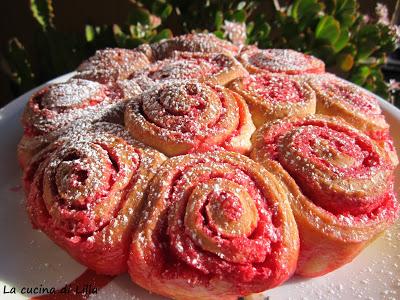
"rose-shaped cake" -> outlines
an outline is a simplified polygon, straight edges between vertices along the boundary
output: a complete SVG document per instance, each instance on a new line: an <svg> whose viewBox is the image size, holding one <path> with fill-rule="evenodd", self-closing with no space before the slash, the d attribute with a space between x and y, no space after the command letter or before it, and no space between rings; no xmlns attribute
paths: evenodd
<svg viewBox="0 0 400 300"><path fill-rule="evenodd" d="M78 261L98 274L115 275L128 271L133 282L152 292L176 299L233 299L272 288L288 280L293 273L309 277L326 274L351 261L369 244L397 220L399 208L394 192L394 172L398 159L388 125L374 95L325 71L325 64L318 58L289 49L259 49L256 45L238 46L209 34L193 33L130 49L102 49L81 64L71 80L46 86L31 96L22 118L24 133L16 151L22 168L28 215L34 227L40 230Z"/></svg>

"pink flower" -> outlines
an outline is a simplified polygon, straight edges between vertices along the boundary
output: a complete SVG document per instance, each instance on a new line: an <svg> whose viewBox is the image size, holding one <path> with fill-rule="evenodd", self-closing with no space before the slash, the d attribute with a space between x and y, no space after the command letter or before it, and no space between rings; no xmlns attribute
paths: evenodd
<svg viewBox="0 0 400 300"><path fill-rule="evenodd" d="M388 100L390 103L395 104L396 100L396 95L399 90L400 92L400 82L399 82L394 79L390 79L389 81L388 88L389 95Z"/></svg>
<svg viewBox="0 0 400 300"><path fill-rule="evenodd" d="M377 3L376 7L375 8L375 12L378 18L378 23L380 23L384 25L389 25L390 23L388 14L388 10L387 6L381 3Z"/></svg>
<svg viewBox="0 0 400 300"><path fill-rule="evenodd" d="M229 38L230 41L234 44L239 46L245 44L245 43L247 36L246 31L246 27L245 23L241 23L224 20L224 24L222 27L224 31L224 36Z"/></svg>
<svg viewBox="0 0 400 300"><path fill-rule="evenodd" d="M389 82L389 86L388 88L390 92L394 92L395 91L400 90L400 82L399 82L394 79L390 79Z"/></svg>
<svg viewBox="0 0 400 300"><path fill-rule="evenodd" d="M377 3L375 10L376 14L378 18L378 23L383 25L388 26L391 31L391 32L396 39L396 42L400 42L400 26L398 25L391 24L390 20L389 19L389 15L387 6L381 3Z"/></svg>
<svg viewBox="0 0 400 300"><path fill-rule="evenodd" d="M362 18L365 23L368 23L370 20L370 16L368 15L363 15L363 17Z"/></svg>
<svg viewBox="0 0 400 300"><path fill-rule="evenodd" d="M399 43L400 41L400 25L391 25L390 28L392 31L396 38L396 42Z"/></svg>
<svg viewBox="0 0 400 300"><path fill-rule="evenodd" d="M157 17L159 16L153 15L151 13L150 18L150 23L154 28L159 26L161 23L161 18Z"/></svg>

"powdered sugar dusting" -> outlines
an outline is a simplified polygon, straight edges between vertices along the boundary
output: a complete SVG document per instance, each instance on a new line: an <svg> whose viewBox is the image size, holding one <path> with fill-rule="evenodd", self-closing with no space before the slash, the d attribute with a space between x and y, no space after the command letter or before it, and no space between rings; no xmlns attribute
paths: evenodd
<svg viewBox="0 0 400 300"><path fill-rule="evenodd" d="M91 236L90 242L98 238L102 239L104 243L113 244L117 241L121 241L121 236L115 235L116 229L110 228L98 235L95 233L101 231L109 225L113 228L123 227L128 228L132 217L129 208L140 208L139 204L143 196L143 192L157 165L162 161L162 155L144 146L131 138L129 134L119 125L108 123L98 123L87 128L82 132L78 132L82 127L74 128L75 134L67 134L45 149L34 158L31 166L37 168L35 172L36 178L33 183L36 189L48 191L43 201L50 217L49 223L56 227L59 233L64 232L67 239L73 239L77 242ZM125 197L135 189L135 193L128 198Z"/></svg>
<svg viewBox="0 0 400 300"><path fill-rule="evenodd" d="M74 77L92 80L104 83L127 79L132 73L148 65L149 61L143 53L139 51L116 48L109 48L96 51L95 55L91 57L77 68L78 74Z"/></svg>
<svg viewBox="0 0 400 300"><path fill-rule="evenodd" d="M107 119L114 113L124 107L124 102L127 97L131 97L141 92L141 88L134 82L121 82L111 85L104 85L96 82L80 79L72 79L64 83L56 84L46 87L34 95L30 100L24 113L23 120L26 133L30 135L41 135L66 126L77 120L81 120L84 122L94 122Z"/></svg>
<svg viewBox="0 0 400 300"><path fill-rule="evenodd" d="M232 57L225 54L190 52L180 52L174 51L170 58L158 61L154 63L145 69L137 72L132 75L132 78L140 78L144 76L156 81L161 81L173 79L198 79L204 81L219 81L218 75L225 74L231 80L238 76L247 74L242 66ZM234 72L239 72L236 76Z"/></svg>
<svg viewBox="0 0 400 300"><path fill-rule="evenodd" d="M379 106L377 98L367 93L360 88L354 84L349 83L344 81L337 77L333 76L324 76L322 77L315 77L310 80L311 85L321 93L333 101L339 101L343 103L347 103L349 105L349 109L354 110L359 110L363 113L370 115L381 115L381 110Z"/></svg>
<svg viewBox="0 0 400 300"><path fill-rule="evenodd" d="M162 151L181 151L185 153L205 145L212 145L219 146L237 133L241 134L241 126L240 117L243 112L238 105L237 100L222 87L203 84L196 81L175 81L165 82L148 91L130 102L125 113L125 122L131 134L136 138ZM162 143L170 143L177 146L179 150L174 150L174 147L164 147ZM244 137L248 139L251 137L245 133ZM150 135L151 139L143 138Z"/></svg>
<svg viewBox="0 0 400 300"><path fill-rule="evenodd" d="M276 73L296 74L311 73L323 73L325 68L324 62L314 57L289 49L259 49L253 46L249 46L240 53L240 59L243 63L251 66L258 70Z"/></svg>
<svg viewBox="0 0 400 300"><path fill-rule="evenodd" d="M271 267L275 258L286 257L294 247L279 247L283 237L281 230L287 230L288 222L281 226L279 212L284 194L264 193L275 184L271 175L250 160L238 154L215 151L221 148L237 151L240 147L250 149L250 137L254 129L243 99L227 89L214 83L226 84L230 80L243 76L237 89L271 104L287 105L291 110L296 104L306 105L306 101L316 96L306 83L314 81L321 85L319 92L325 92L331 100L337 98L349 107L379 121L383 118L376 99L351 84L345 85L341 80L325 81L329 76L314 75L325 72L323 62L313 57L288 49L259 49L254 46L245 47L238 57L251 73L268 72L250 76L233 56L239 53L240 48L211 34L189 34L134 49L107 49L98 51L78 68L76 77L64 83L49 86L40 91L31 99L24 114L25 134L18 151L28 150L34 155L25 175L26 191L34 191L28 202L28 212L34 224L61 244L82 259L92 258L92 250L112 252L116 260L127 260L119 248L131 238L130 230L140 215L142 228L153 222L157 228L150 237L150 230L137 233L137 241L146 251L145 264L155 260L158 264L142 270L167 268L160 272L163 280L182 278L183 285L208 287L222 279L234 283L227 293L241 294L253 279L268 283L276 270L287 275L295 265L285 260ZM370 233L354 231L344 232L336 228L371 225L375 234L389 226L397 213L390 171L378 148L363 135L341 121L323 120L320 124L315 116L310 123L295 129L286 126L287 119L273 123L283 128L280 136L274 138L272 147L263 136L263 147L288 172L312 203L303 204L301 214L313 220L315 227L323 234L358 242L371 238ZM327 296L338 297L348 288L345 283L329 283L326 290L316 290L310 294L321 299ZM367 274L375 264L381 264L383 273L393 279L396 267L388 268L386 263L392 257L386 256L364 268ZM386 299L396 298L398 279L386 282L380 296ZM157 169L166 157L142 143L157 148L171 156L195 152L212 152L172 158L162 168ZM360 288L352 293L359 298L367 297L367 289ZM125 112L126 127L105 122L123 123L121 116ZM229 74L228 81L221 83L216 77ZM158 172L158 177L147 190L149 179ZM389 233L384 238L392 245L393 236ZM359 282L366 287L370 284L368 277ZM168 220L161 220L160 210L164 210ZM304 198L302 194L291 201L298 203ZM140 213L143 199L153 199L142 205L146 209ZM165 259L166 249L175 260ZM40 209L34 206L35 201L41 201ZM155 199L163 192L166 196L160 200ZM317 203L317 210L309 209ZM352 197L346 199L348 190Z"/></svg>
<svg viewBox="0 0 400 300"><path fill-rule="evenodd" d="M213 53L217 52L228 53L232 55L236 55L239 51L240 48L227 41L219 39L213 34L207 34L202 33L198 34L191 34L179 36L172 39L162 41L158 43L152 44L150 46L152 50L152 54L156 60L167 58L176 50L180 51L197 52Z"/></svg>
<svg viewBox="0 0 400 300"><path fill-rule="evenodd" d="M284 77L278 76L271 76L263 74L264 75L252 75L248 77L243 79L243 88L247 90L252 93L255 97L259 97L263 100L270 103L278 102L287 104L305 101L304 92L296 81Z"/></svg>

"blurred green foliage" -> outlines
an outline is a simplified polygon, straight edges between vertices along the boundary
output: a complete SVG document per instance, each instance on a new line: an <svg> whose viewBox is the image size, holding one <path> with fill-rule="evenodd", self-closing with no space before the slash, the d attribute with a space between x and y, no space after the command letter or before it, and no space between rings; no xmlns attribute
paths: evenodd
<svg viewBox="0 0 400 300"><path fill-rule="evenodd" d="M17 38L10 40L4 55L7 61L6 68L15 96L45 81L75 69L82 60L93 54L95 50L107 47L117 47L133 48L143 43L154 42L179 34L195 31L209 31L221 38L227 38L224 25L227 20L246 24L247 38L246 43L257 43L259 47L290 48L314 55L324 60L329 70L377 93L384 97L388 97L388 87L379 68L385 61L387 55L395 49L396 35L388 25L381 24L372 18L367 19L359 11L359 6L356 0L294 0L288 5L280 7L278 1L219 1L213 0L199 1L160 0L152 1L147 0L133 1L125 24L109 24L100 26L86 25L79 34L66 34L57 30L54 24L55 14L51 0L30 0L32 15L38 25L34 48L27 50Z"/></svg>
<svg viewBox="0 0 400 300"><path fill-rule="evenodd" d="M359 6L356 0L328 0L323 2L316 0L295 0L291 5L277 12L274 22L274 37L269 37L265 41L265 46L284 47L291 48L317 56L325 61L329 70L358 84L386 98L388 97L388 86L385 82L380 68L385 61L387 55L394 51L396 46L396 35L393 29L386 25L379 23L376 19L362 15L359 11Z"/></svg>

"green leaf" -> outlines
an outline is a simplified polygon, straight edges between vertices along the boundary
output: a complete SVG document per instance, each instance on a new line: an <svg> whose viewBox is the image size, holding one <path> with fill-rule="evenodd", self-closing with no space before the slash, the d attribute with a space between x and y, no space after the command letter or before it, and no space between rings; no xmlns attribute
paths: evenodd
<svg viewBox="0 0 400 300"><path fill-rule="evenodd" d="M95 50L100 49L107 47L116 47L116 41L114 35L113 29L111 26L105 25L100 26L86 25L85 30L85 37L86 43L82 42L78 42L79 46L83 49L80 51L87 52L82 56L86 57L92 54ZM89 39L93 37L90 41Z"/></svg>
<svg viewBox="0 0 400 300"><path fill-rule="evenodd" d="M328 66L329 66L335 63L335 59L334 50L332 46L326 44L324 45L319 45L317 48L313 48L311 54L314 55L319 58L324 60L327 65Z"/></svg>
<svg viewBox="0 0 400 300"><path fill-rule="evenodd" d="M362 39L374 38L378 38L379 36L380 31L378 26L374 24L368 24L359 29L356 38L362 42Z"/></svg>
<svg viewBox="0 0 400 300"><path fill-rule="evenodd" d="M125 41L125 46L123 47L128 48L135 48L140 45L144 43L145 42L147 42L143 39L130 37Z"/></svg>
<svg viewBox="0 0 400 300"><path fill-rule="evenodd" d="M269 36L269 35L271 31L271 27L269 23L265 22L264 25L263 23L260 29L262 30L263 36L264 38L268 36Z"/></svg>
<svg viewBox="0 0 400 300"><path fill-rule="evenodd" d="M223 24L223 17L224 19L222 11L217 11L215 15L215 17L214 24L217 31L221 30L221 28Z"/></svg>
<svg viewBox="0 0 400 300"><path fill-rule="evenodd" d="M95 28L91 25L86 25L85 28L85 38L87 42L91 42L95 39L96 31L95 33Z"/></svg>
<svg viewBox="0 0 400 300"><path fill-rule="evenodd" d="M28 54L24 47L17 38L12 38L8 43L7 52L5 53L9 67L11 72L9 75L10 77L22 92L28 90L34 86L35 86L35 77L33 73L29 59Z"/></svg>
<svg viewBox="0 0 400 300"><path fill-rule="evenodd" d="M245 1L240 1L242 2L239 2L237 6L237 10L242 10L244 7L245 9L246 3Z"/></svg>
<svg viewBox="0 0 400 300"><path fill-rule="evenodd" d="M317 39L324 40L330 42L332 45L336 42L339 37L340 33L340 25L338 21L331 16L326 16L321 18L319 22L315 31L315 35Z"/></svg>
<svg viewBox="0 0 400 300"><path fill-rule="evenodd" d="M396 48L396 42L397 38L394 30L388 26L382 24L378 24L378 27L380 31L380 35L379 52L383 54L392 53Z"/></svg>
<svg viewBox="0 0 400 300"><path fill-rule="evenodd" d="M388 88L388 84L384 81L382 73L379 69L378 71L381 76L379 76L375 77L375 88L373 91L373 92L386 99L389 97Z"/></svg>
<svg viewBox="0 0 400 300"><path fill-rule="evenodd" d="M305 1L303 0L304 5L303 6L299 6L299 17L298 22L299 30L304 32L307 27L315 28L318 22L320 17L318 16L322 13L323 9L323 4L318 1L312 0L314 1Z"/></svg>
<svg viewBox="0 0 400 300"><path fill-rule="evenodd" d="M150 24L150 13L146 10L142 8L135 7L129 14L128 17L128 24L131 25L129 24L135 25L139 23L142 24L146 24L146 25Z"/></svg>
<svg viewBox="0 0 400 300"><path fill-rule="evenodd" d="M356 40L358 49L357 60L366 60L370 56L377 50L379 49L380 33L379 27L377 25L369 24L361 28L356 35Z"/></svg>
<svg viewBox="0 0 400 300"><path fill-rule="evenodd" d="M119 25L115 24L114 24L112 28L113 29L114 37L116 42L119 47L125 47L126 43L127 39L128 41L128 36L122 31Z"/></svg>
<svg viewBox="0 0 400 300"><path fill-rule="evenodd" d="M285 38L292 39L297 38L300 34L298 23L295 22L293 18L288 18L282 26L282 34Z"/></svg>
<svg viewBox="0 0 400 300"><path fill-rule="evenodd" d="M152 42L157 42L163 39L167 39L172 37L173 35L172 31L169 29L164 29L161 31L156 35L149 40L149 42L154 43Z"/></svg>
<svg viewBox="0 0 400 300"><path fill-rule="evenodd" d="M143 25L139 23L136 25L130 25L129 27L129 31L132 38L137 39L145 38L148 33L149 26L145 25L143 27Z"/></svg>
<svg viewBox="0 0 400 300"><path fill-rule="evenodd" d="M380 80L384 80L384 76L382 72L379 68L373 68L375 69L371 69L371 74L375 79Z"/></svg>
<svg viewBox="0 0 400 300"><path fill-rule="evenodd" d="M247 23L246 26L246 33L247 35L251 35L255 27L255 23L251 21L252 22Z"/></svg>
<svg viewBox="0 0 400 300"><path fill-rule="evenodd" d="M371 73L371 70L369 66L358 66L353 72L350 77L350 80L355 83L359 85L363 86L366 80Z"/></svg>
<svg viewBox="0 0 400 300"><path fill-rule="evenodd" d="M333 43L333 47L336 53L341 51L348 43L350 38L350 34L349 31L343 28L342 29L338 38L334 44Z"/></svg>
<svg viewBox="0 0 400 300"><path fill-rule="evenodd" d="M337 0L327 0L325 1L326 9L326 13L330 15L334 15L334 14L336 10L336 4Z"/></svg>
<svg viewBox="0 0 400 300"><path fill-rule="evenodd" d="M245 22L246 18L246 14L245 14L244 10L238 10L240 11L236 11L232 16L232 19L237 22L241 23Z"/></svg>
<svg viewBox="0 0 400 300"><path fill-rule="evenodd" d="M356 0L336 0L336 7L335 16L336 18L340 23L342 27L349 27L353 24L356 19L357 15L357 4Z"/></svg>
<svg viewBox="0 0 400 300"><path fill-rule="evenodd" d="M321 4L316 0L295 0L291 8L290 14L289 15L293 17L296 22L300 21L300 20L306 16L315 15L322 9Z"/></svg>
<svg viewBox="0 0 400 300"><path fill-rule="evenodd" d="M168 4L164 9L161 14L160 16L162 19L166 19L172 12L173 11L173 7L172 6Z"/></svg>
<svg viewBox="0 0 400 300"><path fill-rule="evenodd" d="M340 68L341 70L345 72L349 72L352 68L354 64L354 58L352 55L348 54L342 54L337 57L337 64Z"/></svg>
<svg viewBox="0 0 400 300"><path fill-rule="evenodd" d="M54 28L54 21L53 23L54 15L54 11L52 3L52 0L30 0L30 8L32 12L34 19L38 22L44 32L51 28Z"/></svg>
<svg viewBox="0 0 400 300"><path fill-rule="evenodd" d="M341 53L345 53L353 55L351 56L356 56L357 54L357 49L355 45L353 44L348 43L345 47L345 48L342 49Z"/></svg>
<svg viewBox="0 0 400 300"><path fill-rule="evenodd" d="M225 38L224 37L224 33L221 31L214 31L213 34L217 37L221 39Z"/></svg>

